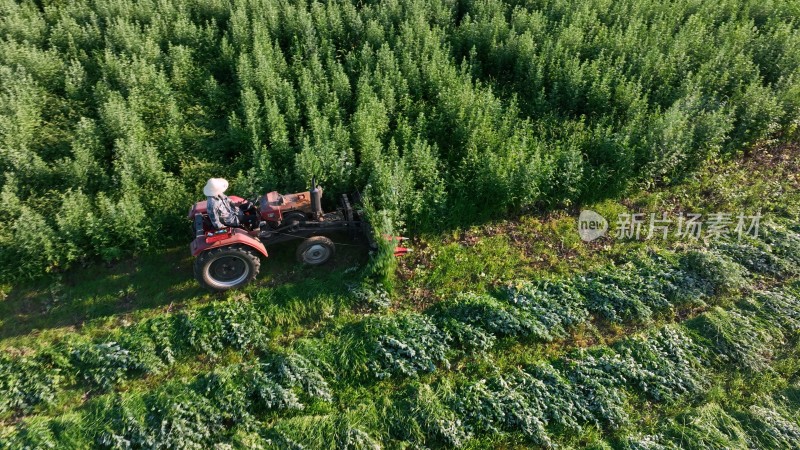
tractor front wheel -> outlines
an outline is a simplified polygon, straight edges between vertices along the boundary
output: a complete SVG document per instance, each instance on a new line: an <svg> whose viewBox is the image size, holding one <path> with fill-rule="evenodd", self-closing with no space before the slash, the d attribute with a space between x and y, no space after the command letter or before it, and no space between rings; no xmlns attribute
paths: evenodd
<svg viewBox="0 0 800 450"><path fill-rule="evenodd" d="M196 258L194 265L194 274L199 283L212 291L223 291L243 286L255 278L260 268L260 260L258 256L246 247L240 246L230 246L217 248L204 252Z"/></svg>
<svg viewBox="0 0 800 450"><path fill-rule="evenodd" d="M305 222L307 219L304 213L298 212L291 212L284 215L282 221L282 225L287 225L285 226L292 225L290 226L298 225Z"/></svg>
<svg viewBox="0 0 800 450"><path fill-rule="evenodd" d="M325 263L332 257L335 252L335 244L329 238L322 236L315 236L304 240L298 247L296 254L298 261L310 265L320 265Z"/></svg>

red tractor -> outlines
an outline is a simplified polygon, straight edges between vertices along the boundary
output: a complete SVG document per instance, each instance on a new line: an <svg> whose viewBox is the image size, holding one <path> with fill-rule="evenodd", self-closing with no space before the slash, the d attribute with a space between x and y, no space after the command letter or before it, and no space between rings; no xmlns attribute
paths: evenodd
<svg viewBox="0 0 800 450"><path fill-rule="evenodd" d="M303 239L296 251L297 260L306 264L319 265L328 261L335 254L335 243L326 235L345 232L352 238L364 238L371 248L376 248L369 225L362 217L361 212L353 207L350 196L343 194L335 211L324 213L321 205L322 189L312 181L312 190L304 192L282 195L275 191L267 193L251 203L245 215L257 215L260 227L252 228L248 227L215 229L208 218L206 200L195 203L189 211L188 218L193 221L194 239L190 245L191 253L195 257L194 274L200 284L214 291L223 291L245 285L257 276L260 268L260 257L268 257L267 246L295 239ZM410 251L406 248L397 246L394 253L398 256ZM230 195L230 200L235 203L242 202L243 198ZM404 240L390 236L386 239Z"/></svg>

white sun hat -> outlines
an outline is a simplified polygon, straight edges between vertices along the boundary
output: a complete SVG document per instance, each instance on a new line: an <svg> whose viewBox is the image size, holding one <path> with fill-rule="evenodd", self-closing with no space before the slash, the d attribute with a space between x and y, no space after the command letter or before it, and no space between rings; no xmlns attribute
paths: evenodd
<svg viewBox="0 0 800 450"><path fill-rule="evenodd" d="M222 178L210 178L207 182L203 189L204 195L209 196L216 196L223 193L227 189L229 184L228 181Z"/></svg>

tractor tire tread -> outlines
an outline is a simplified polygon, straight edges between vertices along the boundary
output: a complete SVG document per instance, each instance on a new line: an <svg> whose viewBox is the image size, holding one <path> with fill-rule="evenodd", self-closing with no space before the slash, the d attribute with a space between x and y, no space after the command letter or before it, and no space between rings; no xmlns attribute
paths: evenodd
<svg viewBox="0 0 800 450"><path fill-rule="evenodd" d="M233 246L220 247L205 251L196 257L194 263L193 268L195 279L204 287L214 292L220 292L240 287L249 283L257 276L260 270L261 259L255 253L246 246L240 245L231 245ZM221 288L210 283L205 277L204 266L220 254L227 253L233 251L247 259L251 265L251 269L250 273L245 280L235 286Z"/></svg>

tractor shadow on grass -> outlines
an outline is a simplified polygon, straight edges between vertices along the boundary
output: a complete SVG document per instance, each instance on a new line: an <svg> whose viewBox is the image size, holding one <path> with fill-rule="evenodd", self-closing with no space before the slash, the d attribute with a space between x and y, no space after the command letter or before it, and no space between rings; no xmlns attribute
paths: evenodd
<svg viewBox="0 0 800 450"><path fill-rule="evenodd" d="M268 248L269 258L261 260L261 269L259 275L253 284L260 287L276 287L289 282L301 282L308 279L323 278L334 272L350 271L363 268L368 260L368 248L366 244L349 240L346 235L334 234L329 237L336 243L335 254L329 262L318 266L311 266L300 263L296 258L296 251L300 240L281 243Z"/></svg>
<svg viewBox="0 0 800 450"><path fill-rule="evenodd" d="M228 297L229 293L212 293L199 286L193 275L193 260L185 245L157 253L148 254L104 266L99 264L52 275L29 284L15 287L0 301L0 345L25 345L28 340L45 333L54 337L90 326L95 333L108 330L152 316ZM352 244L342 237L333 240L338 243L333 260L323 265L314 267L302 265L295 260L295 252L298 242L289 242L270 247L268 259L262 259L260 274L254 282L243 290L247 292L278 288L284 284L299 301L308 300L316 291L337 278L335 274L362 268L368 259L366 247Z"/></svg>
<svg viewBox="0 0 800 450"><path fill-rule="evenodd" d="M204 291L193 281L191 259L185 248L181 247L154 254L148 254L118 262L112 265L95 264L48 276L33 283L15 287L0 303L0 339L44 332L51 329L79 329L87 323L99 319L108 319L108 326L115 326L117 321L138 318L154 310L185 302L194 297L203 295Z"/></svg>

